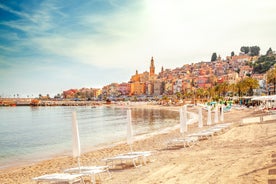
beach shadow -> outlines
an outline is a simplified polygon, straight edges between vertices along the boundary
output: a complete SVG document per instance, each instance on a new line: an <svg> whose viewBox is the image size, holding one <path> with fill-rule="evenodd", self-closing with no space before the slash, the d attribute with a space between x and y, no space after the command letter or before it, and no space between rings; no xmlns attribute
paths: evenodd
<svg viewBox="0 0 276 184"><path fill-rule="evenodd" d="M268 172L269 175L276 175L276 169L270 169Z"/></svg>
<svg viewBox="0 0 276 184"><path fill-rule="evenodd" d="M116 164L113 168L109 168L109 171L112 172L124 172L126 170L136 169L137 168L132 165L123 163L121 164ZM139 167L140 166L136 167L139 168Z"/></svg>
<svg viewBox="0 0 276 184"><path fill-rule="evenodd" d="M245 173L241 175L239 175L239 177L246 176L250 175L251 174L255 173L259 171L270 169L276 166L276 164L273 164L269 165L265 167L259 169L255 169L249 172Z"/></svg>
<svg viewBox="0 0 276 184"><path fill-rule="evenodd" d="M269 179L268 182L268 184L276 184L276 179Z"/></svg>

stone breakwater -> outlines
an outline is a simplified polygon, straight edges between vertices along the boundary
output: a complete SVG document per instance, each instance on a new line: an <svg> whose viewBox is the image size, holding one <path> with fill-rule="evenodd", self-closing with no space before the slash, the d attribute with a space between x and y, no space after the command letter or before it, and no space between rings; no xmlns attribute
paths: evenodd
<svg viewBox="0 0 276 184"><path fill-rule="evenodd" d="M91 101L82 101L64 100L42 100L31 98L0 98L0 106L40 106L93 106L105 104L105 102ZM32 103L35 101L37 103Z"/></svg>

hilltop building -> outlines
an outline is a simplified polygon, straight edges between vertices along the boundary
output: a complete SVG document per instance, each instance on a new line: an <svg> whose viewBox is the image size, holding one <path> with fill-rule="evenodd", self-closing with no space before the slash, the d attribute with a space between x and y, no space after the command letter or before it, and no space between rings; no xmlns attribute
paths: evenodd
<svg viewBox="0 0 276 184"><path fill-rule="evenodd" d="M258 80L260 85L260 90L257 94L263 94L267 87L265 76L264 74L254 74L250 63L259 59L255 55L254 57L244 54L239 54L241 55L228 56L225 60L219 56L216 61L198 62L199 63L186 64L181 67L178 67L174 69L165 69L162 66L160 73L156 74L155 61L152 56L149 63L149 70L139 74L138 70L136 70L134 75L131 76L128 82L119 83L114 83L104 86L101 91L101 95L99 94L100 90L94 89L89 89L75 90L73 89L63 92L63 96L67 98L87 96L87 94L92 97L101 96L103 99L108 98L112 99L121 98L125 99L131 96L135 96L139 99L145 99L145 97L159 97L166 94L168 96L178 94L182 94L187 97L192 95L200 88L208 91L211 88L219 84L226 83L230 85L238 82L249 76L250 76ZM271 95L272 87L269 92Z"/></svg>
<svg viewBox="0 0 276 184"><path fill-rule="evenodd" d="M150 63L149 72L146 71L140 74L139 74L137 70L136 71L135 75L131 76L130 83L129 81L131 87L130 92L131 95L146 95L150 96L154 94L154 82L157 78L159 76L155 74L155 69L154 60L152 56Z"/></svg>

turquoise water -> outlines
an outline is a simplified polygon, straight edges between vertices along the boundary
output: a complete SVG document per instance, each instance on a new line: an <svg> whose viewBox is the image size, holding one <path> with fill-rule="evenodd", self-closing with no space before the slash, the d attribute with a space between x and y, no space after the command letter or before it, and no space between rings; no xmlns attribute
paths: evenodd
<svg viewBox="0 0 276 184"><path fill-rule="evenodd" d="M71 128L72 122L72 111L76 110L80 137L81 147L82 153L91 150L103 145L107 145L125 140L126 134L126 108L105 107L103 106L94 108L88 107L65 107L0 107L0 169L19 164L28 164L57 156L72 155L72 132ZM176 125L178 116L177 112L153 109L138 109L132 109L132 118L134 133L136 135L151 133L166 127Z"/></svg>

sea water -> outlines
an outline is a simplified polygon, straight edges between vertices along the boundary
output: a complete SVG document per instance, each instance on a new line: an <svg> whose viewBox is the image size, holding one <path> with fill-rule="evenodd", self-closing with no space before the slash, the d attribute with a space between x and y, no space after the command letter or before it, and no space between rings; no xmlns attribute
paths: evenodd
<svg viewBox="0 0 276 184"><path fill-rule="evenodd" d="M48 107L30 107L0 107L0 169L12 166L28 164L58 156L72 155L72 112L76 111L79 130L81 148L82 152L90 151L100 146L112 144L126 139L127 108L123 108L101 106L94 108L89 106L73 107L62 106ZM155 109L150 109L134 108L132 111L132 122L135 135L147 134L158 131L164 128L178 124L178 116L177 112Z"/></svg>

